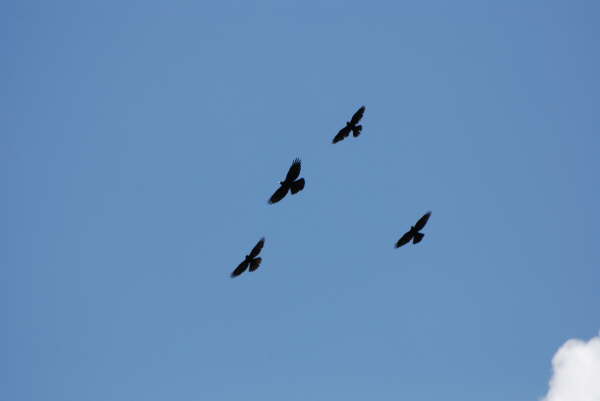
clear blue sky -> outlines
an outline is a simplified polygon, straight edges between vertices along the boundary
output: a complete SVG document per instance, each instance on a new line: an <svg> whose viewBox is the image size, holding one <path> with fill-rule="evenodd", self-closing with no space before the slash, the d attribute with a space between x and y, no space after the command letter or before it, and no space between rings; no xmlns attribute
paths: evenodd
<svg viewBox="0 0 600 401"><path fill-rule="evenodd" d="M599 201L600 3L593 1L472 1L353 2L269 1L4 1L0 6L1 76L0 163L1 317L0 399L9 401L316 400L507 401L536 400L546 393L553 353L570 337L590 338L600 329L600 224ZM306 190L273 206L266 202L295 157L302 157ZM267 237L261 269L233 280L228 275L261 236ZM433 211L423 243L395 250L393 242L428 209ZM360 105L366 105L363 135L331 146L331 138Z"/></svg>

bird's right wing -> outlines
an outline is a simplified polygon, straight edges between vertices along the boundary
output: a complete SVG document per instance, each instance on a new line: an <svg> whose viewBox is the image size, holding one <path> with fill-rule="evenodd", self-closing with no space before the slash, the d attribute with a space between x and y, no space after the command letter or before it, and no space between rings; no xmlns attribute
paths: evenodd
<svg viewBox="0 0 600 401"><path fill-rule="evenodd" d="M346 126L340 130L333 139L332 143L334 144L342 140L347 137L350 133L351 129L347 126Z"/></svg>
<svg viewBox="0 0 600 401"><path fill-rule="evenodd" d="M356 111L351 120L351 125L356 125L362 118L365 111L365 106L362 106Z"/></svg>
<svg viewBox="0 0 600 401"><path fill-rule="evenodd" d="M254 258L259 255L263 247L265 242L265 238L263 236L257 243L252 250L249 255L250 258Z"/></svg>
<svg viewBox="0 0 600 401"><path fill-rule="evenodd" d="M395 248L398 248L408 243L412 239L413 235L411 231L407 231L397 242L396 241Z"/></svg>
<svg viewBox="0 0 600 401"><path fill-rule="evenodd" d="M248 267L249 262L245 260L230 274L231 278L237 277L238 276L244 272Z"/></svg>
<svg viewBox="0 0 600 401"><path fill-rule="evenodd" d="M278 202L284 198L288 191L288 188L285 186L280 186L280 188L276 190L270 198L268 202L269 204L273 204Z"/></svg>

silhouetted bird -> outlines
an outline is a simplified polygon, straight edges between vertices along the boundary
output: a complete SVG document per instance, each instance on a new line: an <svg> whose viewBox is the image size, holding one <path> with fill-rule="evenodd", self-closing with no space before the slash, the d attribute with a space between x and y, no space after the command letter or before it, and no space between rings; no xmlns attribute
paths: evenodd
<svg viewBox="0 0 600 401"><path fill-rule="evenodd" d="M231 273L231 279L238 276L248 269L251 272L255 271L260 265L263 258L257 257L261 251L263 247L265 242L265 238L263 236L258 242L251 251L249 255L246 255L244 261L238 265L236 269Z"/></svg>
<svg viewBox="0 0 600 401"><path fill-rule="evenodd" d="M280 182L280 188L276 190L270 198L268 203L272 204L278 202L285 197L289 190L293 194L295 194L303 189L305 185L305 180L302 178L298 179L301 169L301 162L299 159L295 159L290 167L285 180Z"/></svg>
<svg viewBox="0 0 600 401"><path fill-rule="evenodd" d="M413 244L419 243L423 238L425 234L418 232L423 229L427 222L432 212L428 212L421 217L415 225L416 226L411 226L410 230L407 232L396 242L395 247L398 248L404 245L413 240Z"/></svg>
<svg viewBox="0 0 600 401"><path fill-rule="evenodd" d="M345 127L341 129L333 139L332 143L334 144L344 139L352 132L354 137L358 137L361 133L362 129L362 125L357 125L362 118L365 110L365 106L363 106L357 110L352 117L351 121L347 122Z"/></svg>

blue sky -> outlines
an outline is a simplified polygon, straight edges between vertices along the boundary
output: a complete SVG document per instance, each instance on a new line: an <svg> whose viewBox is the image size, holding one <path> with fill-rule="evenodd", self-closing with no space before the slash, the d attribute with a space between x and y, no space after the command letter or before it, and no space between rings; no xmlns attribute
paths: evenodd
<svg viewBox="0 0 600 401"><path fill-rule="evenodd" d="M548 392L552 357L565 340L598 335L600 295L600 215L598 211L600 60L598 49L600 3L590 1L529 1L314 2L266 1L134 1L74 2L7 1L0 4L0 39L3 51L0 134L1 242L0 310L2 315L0 374L0 399L13 401L248 400L536 400ZM295 157L302 158L306 190L275 205L265 203ZM228 275L261 236L267 237L260 270L232 280ZM363 103L366 107L363 135L331 146L331 138ZM393 243L427 210L433 210L422 244L395 249Z"/></svg>

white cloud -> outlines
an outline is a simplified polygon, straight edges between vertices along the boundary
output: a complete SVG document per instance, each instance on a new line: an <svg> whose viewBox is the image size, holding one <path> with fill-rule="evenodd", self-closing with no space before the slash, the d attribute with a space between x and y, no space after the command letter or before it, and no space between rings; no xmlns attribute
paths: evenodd
<svg viewBox="0 0 600 401"><path fill-rule="evenodd" d="M588 342L576 339L568 340L557 352L554 356L552 361L553 369L553 375L550 381L549 390L543 401L600 401L600 336L591 338Z"/></svg>

